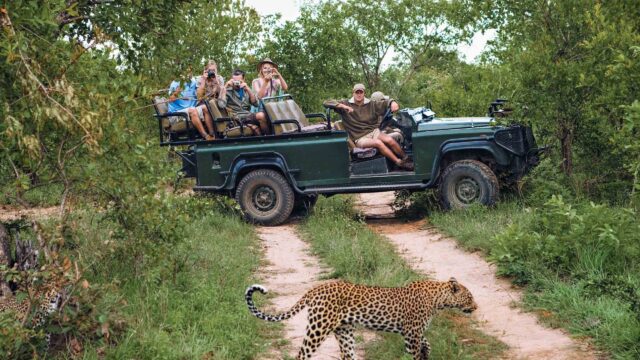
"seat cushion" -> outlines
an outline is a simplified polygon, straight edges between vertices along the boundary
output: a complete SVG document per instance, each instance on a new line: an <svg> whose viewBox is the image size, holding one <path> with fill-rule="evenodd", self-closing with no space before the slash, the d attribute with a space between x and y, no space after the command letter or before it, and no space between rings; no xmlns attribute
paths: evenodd
<svg viewBox="0 0 640 360"><path fill-rule="evenodd" d="M327 128L326 124L312 124L314 125L310 125L302 127L302 132L308 132L323 131L327 129Z"/></svg>
<svg viewBox="0 0 640 360"><path fill-rule="evenodd" d="M234 138L242 136L250 136L254 135L252 129L248 127L243 127L241 132L241 129L238 125L237 127L233 127L225 129L223 133L225 138Z"/></svg>
<svg viewBox="0 0 640 360"><path fill-rule="evenodd" d="M377 149L373 148L362 148L356 147L352 150L352 154L354 158L359 159L367 159L375 157L378 153Z"/></svg>

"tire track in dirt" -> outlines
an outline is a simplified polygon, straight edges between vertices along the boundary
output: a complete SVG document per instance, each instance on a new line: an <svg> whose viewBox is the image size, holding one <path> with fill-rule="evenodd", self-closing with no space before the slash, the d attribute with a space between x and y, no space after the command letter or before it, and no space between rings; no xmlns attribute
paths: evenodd
<svg viewBox="0 0 640 360"><path fill-rule="evenodd" d="M445 280L452 276L470 289L479 306L473 315L482 331L497 338L509 346L506 356L510 359L572 359L594 359L598 358L588 351L586 346L573 340L563 330L547 328L538 323L536 316L514 307L514 303L521 302L522 292L512 288L508 281L497 278L495 266L486 262L480 255L467 252L457 247L457 241L445 237L432 229L423 229L424 221L405 224L393 220L393 211L389 205L394 201L394 193L389 193L361 194L358 207L370 220L369 225L376 231L389 239L413 268L438 280Z"/></svg>
<svg viewBox="0 0 640 360"><path fill-rule="evenodd" d="M271 292L278 296L271 298L271 305L262 310L272 313L285 311L291 308L305 292L322 282L317 279L328 271L320 266L318 259L311 255L309 246L297 236L294 226L288 225L274 227L257 227L257 233L262 242L269 265L264 268L262 284ZM295 358L304 338L307 321L307 308L290 319L284 321L285 329L285 338L291 342L282 351L290 356ZM340 359L340 353L338 344L334 336L330 334L311 359ZM283 355L280 350L273 349L270 355L262 359L282 359ZM362 344L357 345L357 356L360 360L365 358Z"/></svg>

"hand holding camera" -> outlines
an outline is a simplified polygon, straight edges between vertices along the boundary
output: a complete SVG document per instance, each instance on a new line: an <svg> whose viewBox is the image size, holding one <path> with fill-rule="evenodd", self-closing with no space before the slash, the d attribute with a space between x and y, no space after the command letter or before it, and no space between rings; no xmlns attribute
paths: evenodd
<svg viewBox="0 0 640 360"><path fill-rule="evenodd" d="M263 72L263 74L266 80L271 80L272 78L272 69L265 69Z"/></svg>

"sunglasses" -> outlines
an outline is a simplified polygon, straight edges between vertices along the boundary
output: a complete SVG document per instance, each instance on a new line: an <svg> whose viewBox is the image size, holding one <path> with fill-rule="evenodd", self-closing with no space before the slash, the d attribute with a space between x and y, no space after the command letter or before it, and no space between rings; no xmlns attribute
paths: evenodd
<svg viewBox="0 0 640 360"><path fill-rule="evenodd" d="M364 94L364 91L362 90L358 90L353 93L357 94Z"/></svg>

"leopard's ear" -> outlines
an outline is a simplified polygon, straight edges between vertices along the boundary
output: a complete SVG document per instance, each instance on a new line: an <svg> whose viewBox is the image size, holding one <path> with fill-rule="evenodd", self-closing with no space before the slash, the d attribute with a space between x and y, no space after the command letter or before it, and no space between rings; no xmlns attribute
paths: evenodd
<svg viewBox="0 0 640 360"><path fill-rule="evenodd" d="M460 286L456 279L453 277L451 277L449 281L449 284L451 288L453 293L460 291Z"/></svg>

